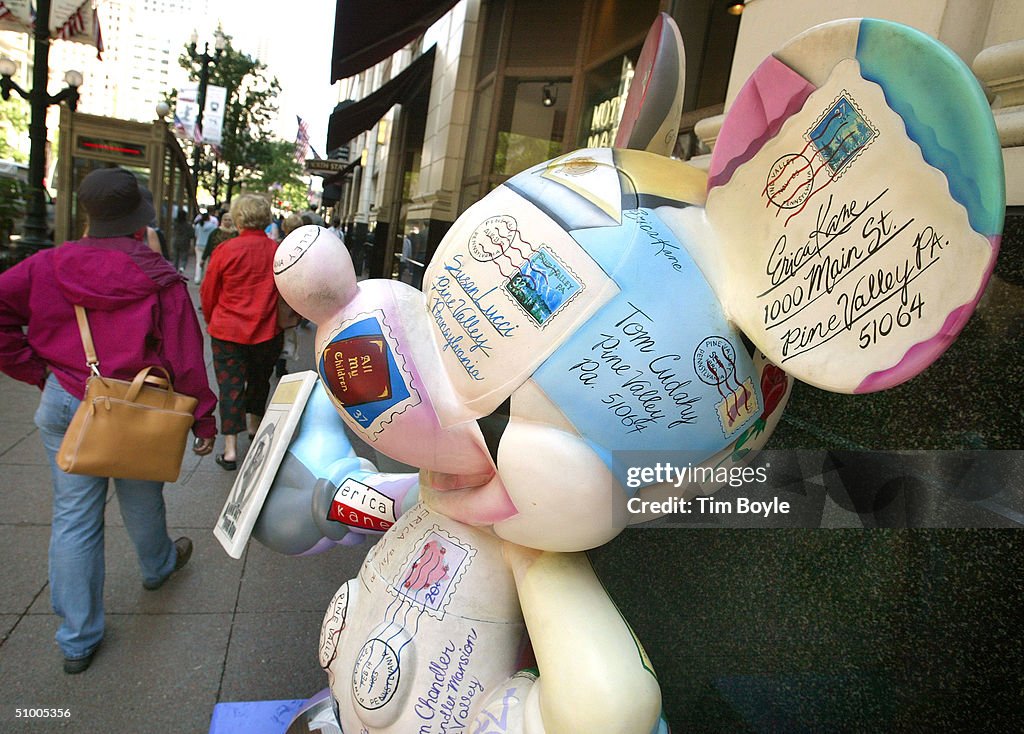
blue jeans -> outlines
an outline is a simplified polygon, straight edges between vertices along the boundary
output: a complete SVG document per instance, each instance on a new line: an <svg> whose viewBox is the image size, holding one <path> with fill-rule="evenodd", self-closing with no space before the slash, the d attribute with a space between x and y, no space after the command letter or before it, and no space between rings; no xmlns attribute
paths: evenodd
<svg viewBox="0 0 1024 734"><path fill-rule="evenodd" d="M63 619L55 638L65 658L80 658L90 655L103 638L104 628L103 593L105 564L104 557L104 513L108 482L107 478L68 474L58 468L55 459L67 427L80 402L63 388L51 374L48 379L35 417L50 464L53 480L53 512L49 553L49 581L53 611ZM162 482L114 479L123 522L135 547L144 581L156 581L170 574L177 560L176 550L167 532Z"/></svg>

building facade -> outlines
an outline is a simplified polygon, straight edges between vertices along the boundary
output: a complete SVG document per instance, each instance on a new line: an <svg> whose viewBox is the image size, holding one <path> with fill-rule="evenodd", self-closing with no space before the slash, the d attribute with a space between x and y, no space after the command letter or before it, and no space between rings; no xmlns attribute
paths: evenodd
<svg viewBox="0 0 1024 734"><path fill-rule="evenodd" d="M155 110L157 103L164 100L172 89L179 88L188 81L188 72L179 65L178 59L200 19L209 18L210 0L103 0L97 8L104 47L100 55L94 45L60 40L52 40L49 57L50 77L49 90L60 89L65 71L73 69L83 73L78 110L86 114L140 122L152 122L157 116ZM0 55L10 57L19 67L14 79L29 89L32 70L32 42L28 33L0 30ZM48 112L48 130L55 130L59 123L59 111L52 107ZM27 133L19 144L28 152Z"/></svg>
<svg viewBox="0 0 1024 734"><path fill-rule="evenodd" d="M462 0L415 41L397 53L345 82L348 100L335 114L340 120L353 110L359 114L328 147L346 148L351 168L335 180L335 211L350 227L349 243L373 277L399 277L419 288L424 267L459 214L509 177L534 164L587 145L606 145L613 138L621 102L646 32L659 12L669 12L681 30L686 48L686 85L675 155L706 169L726 110L758 63L799 33L822 22L852 16L874 16L910 25L946 43L974 72L989 96L1003 149L1007 191L1007 214L1002 251L985 297L962 336L935 367L903 387L871 396L838 396L798 385L795 406L779 434L781 444L845 447L879 446L879 441L922 448L1015 448L1024 423L1019 406L1004 410L999 389L1002 371L1016 372L1023 346L1017 325L1022 314L1021 233L1024 190L1024 6L1013 0L915 0L898 4L880 0L748 0L739 18L726 12L727 3L716 0L647 1L604 0ZM929 398L951 373L971 400L952 405ZM430 52L428 79L366 104L390 89L400 87ZM364 245L367 231L373 233L372 246Z"/></svg>
<svg viewBox="0 0 1024 734"><path fill-rule="evenodd" d="M608 145L614 136L624 97L646 33L660 11L670 12L676 18L688 50L684 118L677 152L687 158L699 144L693 134L693 123L702 116L720 112L725 99L729 64L740 21L710 0L661 1L573 0L552 4L537 0L462 0L407 48L346 82L350 99L366 98L385 83L398 78L427 50L437 49L429 81L385 112L378 123L352 140L328 142L348 145L350 158L363 161L346 179L337 180L339 217L374 231L374 276L396 274L403 238L411 236L414 266L405 270L407 280L416 278L459 213L503 181L534 164L580 147ZM362 227L353 228L358 240Z"/></svg>

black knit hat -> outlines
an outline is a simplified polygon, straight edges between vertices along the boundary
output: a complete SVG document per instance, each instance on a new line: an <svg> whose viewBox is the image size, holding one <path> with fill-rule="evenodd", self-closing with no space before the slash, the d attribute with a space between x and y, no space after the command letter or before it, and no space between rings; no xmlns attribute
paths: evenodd
<svg viewBox="0 0 1024 734"><path fill-rule="evenodd" d="M156 216L150 197L146 197L135 175L125 169L115 167L92 170L82 181L78 190L78 202L86 210L89 220L88 236L106 238L129 235L149 224Z"/></svg>

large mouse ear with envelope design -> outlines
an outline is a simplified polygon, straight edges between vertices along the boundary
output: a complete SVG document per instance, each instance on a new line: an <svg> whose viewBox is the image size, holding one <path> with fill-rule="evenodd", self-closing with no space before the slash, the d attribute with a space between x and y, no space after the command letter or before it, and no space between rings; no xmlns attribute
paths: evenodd
<svg viewBox="0 0 1024 734"><path fill-rule="evenodd" d="M685 56L682 38L677 26L670 16L663 12L658 16L647 35L634 71L614 142L612 147L646 151L671 156L677 138L683 103L685 71Z"/></svg>
<svg viewBox="0 0 1024 734"><path fill-rule="evenodd" d="M802 34L759 66L738 95L725 120L710 164L707 214L725 261L718 290L732 319L769 358L793 376L823 388L841 392L869 392L895 386L924 370L951 344L972 313L994 267L1003 221L1005 198L1001 150L988 102L968 67L947 48L921 32L892 22L861 19L824 24Z"/></svg>

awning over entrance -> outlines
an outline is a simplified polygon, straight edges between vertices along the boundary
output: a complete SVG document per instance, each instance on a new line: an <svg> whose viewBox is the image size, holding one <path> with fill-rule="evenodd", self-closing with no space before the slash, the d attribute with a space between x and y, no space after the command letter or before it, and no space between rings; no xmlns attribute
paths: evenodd
<svg viewBox="0 0 1024 734"><path fill-rule="evenodd" d="M338 148L373 126L395 104L404 103L416 96L431 79L436 48L433 46L397 76L363 99L343 107L344 102L339 105L330 117L327 140L328 151Z"/></svg>
<svg viewBox="0 0 1024 734"><path fill-rule="evenodd" d="M422 34L456 4L457 0L338 0L336 13L331 83L355 75L392 54Z"/></svg>
<svg viewBox="0 0 1024 734"><path fill-rule="evenodd" d="M345 177L353 171L355 167L361 165L361 160L358 158L350 162L339 171L323 178L322 184L325 190L330 186L339 186L345 179Z"/></svg>

